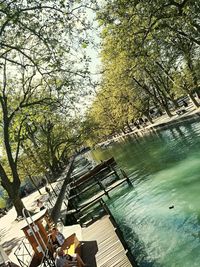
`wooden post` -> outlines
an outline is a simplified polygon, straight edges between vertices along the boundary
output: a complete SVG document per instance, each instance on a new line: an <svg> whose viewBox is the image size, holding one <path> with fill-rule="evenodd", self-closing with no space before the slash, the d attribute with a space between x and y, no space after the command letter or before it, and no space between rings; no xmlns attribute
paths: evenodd
<svg viewBox="0 0 200 267"><path fill-rule="evenodd" d="M128 176L124 170L120 169L121 172L123 176L126 180L129 186L133 186L133 185L130 180Z"/></svg>
<svg viewBox="0 0 200 267"><path fill-rule="evenodd" d="M120 177L114 167L111 165L112 163L108 164L105 164L108 166L106 167L110 169L110 171L113 171L115 175L118 180L120 179ZM117 165L116 161L115 164Z"/></svg>
<svg viewBox="0 0 200 267"><path fill-rule="evenodd" d="M110 169L114 172L117 179L118 180L120 180L120 177L117 172L113 166L110 166Z"/></svg>
<svg viewBox="0 0 200 267"><path fill-rule="evenodd" d="M96 177L95 178L95 179L100 187L105 193L106 196L110 199L109 193L106 191L106 189L99 179Z"/></svg>

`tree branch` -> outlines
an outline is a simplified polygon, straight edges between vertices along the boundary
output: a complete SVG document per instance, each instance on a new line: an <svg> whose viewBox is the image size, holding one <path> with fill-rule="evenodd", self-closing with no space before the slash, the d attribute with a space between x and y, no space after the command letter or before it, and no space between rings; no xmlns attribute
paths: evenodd
<svg viewBox="0 0 200 267"><path fill-rule="evenodd" d="M6 59L5 62L3 65L3 81L2 92L4 100L6 99L6 94L5 93L7 85L7 80L6 65Z"/></svg>
<svg viewBox="0 0 200 267"><path fill-rule="evenodd" d="M11 186L11 183L7 176L5 171L1 163L0 164L0 170L1 184L3 187L4 188L6 189Z"/></svg>
<svg viewBox="0 0 200 267"><path fill-rule="evenodd" d="M18 141L17 146L15 157L15 164L17 165L18 158L20 147L20 146L22 139L20 138L21 132L23 125L23 124L27 118L26 116L21 122L20 125L17 136L17 143Z"/></svg>
<svg viewBox="0 0 200 267"><path fill-rule="evenodd" d="M21 109L25 108L26 107L37 105L45 104L49 104L49 100L51 100L53 104L53 102L51 98L43 98L43 99L27 103L23 104L23 103L16 108L11 114L9 117L9 121L11 121L15 114L15 113Z"/></svg>

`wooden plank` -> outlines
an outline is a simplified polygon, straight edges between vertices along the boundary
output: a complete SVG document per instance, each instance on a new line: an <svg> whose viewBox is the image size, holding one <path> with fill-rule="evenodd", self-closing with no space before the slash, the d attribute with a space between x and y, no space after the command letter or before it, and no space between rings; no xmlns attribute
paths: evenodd
<svg viewBox="0 0 200 267"><path fill-rule="evenodd" d="M95 256L96 260L96 263L97 267L131 267L132 265L129 260L126 254L126 252L117 235L115 232L115 229L109 219L109 218L108 214L99 220L95 222L91 225L86 228L82 229L82 234L84 242L85 241L89 241L96 240L97 242L98 250Z"/></svg>
<svg viewBox="0 0 200 267"><path fill-rule="evenodd" d="M82 184L81 183L82 188L79 188L78 194L80 195L80 194L84 193L92 188L96 185L98 185L99 180L101 182L112 175L116 173L113 171L111 172L110 172L104 176L101 177L101 179L100 177L98 181L94 180L93 182L88 185L87 182ZM72 198L77 196L75 195L71 196L73 197L69 197ZM76 188L75 186L74 188Z"/></svg>

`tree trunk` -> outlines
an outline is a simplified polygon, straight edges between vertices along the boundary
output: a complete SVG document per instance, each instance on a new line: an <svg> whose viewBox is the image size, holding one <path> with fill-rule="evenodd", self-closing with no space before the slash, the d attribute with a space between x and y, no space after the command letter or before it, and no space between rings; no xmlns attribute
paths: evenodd
<svg viewBox="0 0 200 267"><path fill-rule="evenodd" d="M176 109L180 107L179 106L176 100L172 98L169 99L171 100L173 104Z"/></svg>
<svg viewBox="0 0 200 267"><path fill-rule="evenodd" d="M11 183L5 170L1 164L0 168L1 184L7 192L16 210L18 216L22 216L22 210L24 206L20 198L19 193L21 183L18 172L17 167L17 158L13 159L13 153L11 145L9 130L10 125L10 121L8 117L7 104L7 99L4 99L5 102L2 104L3 116L3 139L5 147L7 157L10 169L11 169L11 173L13 181Z"/></svg>
<svg viewBox="0 0 200 267"><path fill-rule="evenodd" d="M199 100L200 98L200 89L198 88L196 92L196 94Z"/></svg>
<svg viewBox="0 0 200 267"><path fill-rule="evenodd" d="M198 79L196 73L194 69L194 66L192 58L190 53L187 53L186 55L186 59L188 64L187 64L190 70L193 82L197 97L200 98L200 93L198 91ZM190 98L193 103L195 107L199 107L199 105L195 98L194 98L192 94L191 93L191 97L189 93Z"/></svg>
<svg viewBox="0 0 200 267"><path fill-rule="evenodd" d="M168 104L168 100L165 94L160 90L156 91L158 92L160 99L160 100L162 104L161 104L164 109L165 110L167 115L170 117L171 117L173 116L170 111Z"/></svg>
<svg viewBox="0 0 200 267"><path fill-rule="evenodd" d="M22 210L24 207L24 206L21 200L19 195L20 183L15 183L14 176L13 178L13 182L10 182L10 181L2 165L0 163L0 182L2 187L7 191L8 195L16 210L17 214L17 216L22 216Z"/></svg>
<svg viewBox="0 0 200 267"><path fill-rule="evenodd" d="M188 95L193 104L195 108L199 108L200 105L199 104L196 100L192 93L189 93Z"/></svg>
<svg viewBox="0 0 200 267"><path fill-rule="evenodd" d="M42 194L39 188L36 184L34 180L30 174L28 176L31 181L33 185L39 193L41 196Z"/></svg>
<svg viewBox="0 0 200 267"><path fill-rule="evenodd" d="M58 173L60 170L57 157L54 155L52 157L52 166L55 172Z"/></svg>
<svg viewBox="0 0 200 267"><path fill-rule="evenodd" d="M12 202L16 210L17 214L17 216L23 216L22 211L24 207L24 205L19 195L19 193L13 196L12 197Z"/></svg>
<svg viewBox="0 0 200 267"><path fill-rule="evenodd" d="M166 112L166 114L169 115L167 116L171 118L173 116L170 111L167 105L163 105L163 107Z"/></svg>
<svg viewBox="0 0 200 267"><path fill-rule="evenodd" d="M126 131L122 128L121 130L123 134L126 134Z"/></svg>

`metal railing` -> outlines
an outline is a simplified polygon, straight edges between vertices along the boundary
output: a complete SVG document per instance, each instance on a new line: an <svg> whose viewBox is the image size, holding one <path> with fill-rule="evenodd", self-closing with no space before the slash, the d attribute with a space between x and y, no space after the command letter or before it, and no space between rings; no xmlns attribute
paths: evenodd
<svg viewBox="0 0 200 267"><path fill-rule="evenodd" d="M48 256L44 257L42 262L41 265L38 266L42 267L56 267L55 262L55 260L51 257L50 257L47 255Z"/></svg>
<svg viewBox="0 0 200 267"><path fill-rule="evenodd" d="M14 253L21 267L29 267L34 255L34 251L27 238L24 238ZM56 267L55 264L55 262L51 251L47 248L45 251L45 255L43 257L41 261L40 267ZM48 241L49 243L49 240Z"/></svg>
<svg viewBox="0 0 200 267"><path fill-rule="evenodd" d="M31 245L27 239L28 238L24 238L19 245L15 251L14 254L16 257L21 267L27 267L29 266L34 254L34 251Z"/></svg>
<svg viewBox="0 0 200 267"><path fill-rule="evenodd" d="M55 260L54 260L52 251L48 249L48 245L47 248L45 251L45 253L41 261L41 264L38 266L43 267L56 267L55 264ZM51 244L50 237L49 235L48 240L48 244Z"/></svg>

